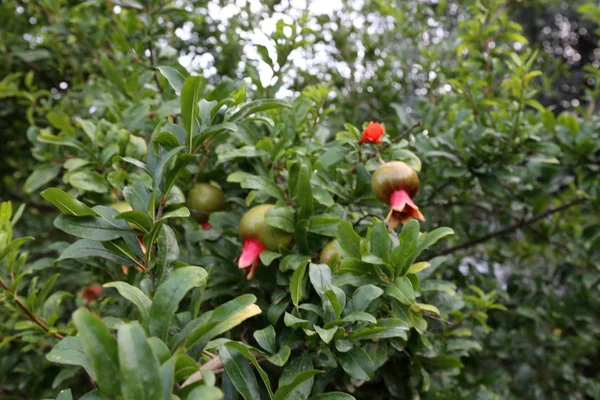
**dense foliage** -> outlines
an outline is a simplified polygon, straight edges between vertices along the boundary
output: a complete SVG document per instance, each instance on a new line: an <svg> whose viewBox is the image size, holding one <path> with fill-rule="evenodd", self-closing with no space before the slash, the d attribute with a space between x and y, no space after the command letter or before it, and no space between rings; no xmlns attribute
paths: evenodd
<svg viewBox="0 0 600 400"><path fill-rule="evenodd" d="M600 86L599 7L582 2L476 0L462 1L344 1L326 13L275 1L117 1L7 1L0 4L0 132L6 144L0 148L0 398L247 399L592 399L600 397L600 341L598 177L600 162L600 120L595 109Z"/></svg>

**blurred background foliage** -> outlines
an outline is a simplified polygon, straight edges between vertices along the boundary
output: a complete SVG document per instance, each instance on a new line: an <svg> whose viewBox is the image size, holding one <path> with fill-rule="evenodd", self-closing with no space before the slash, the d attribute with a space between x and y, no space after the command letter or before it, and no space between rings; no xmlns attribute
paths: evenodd
<svg viewBox="0 0 600 400"><path fill-rule="evenodd" d="M253 97L293 98L301 93L315 101L311 112L326 138L343 129L344 122L359 126L368 121L382 121L392 140L404 134L423 163L419 201L429 226L450 226L457 232L456 241L436 254L451 257L443 274L462 290L473 284L487 291L496 291L509 311L491 314L481 352L472 353L459 375L447 377L424 396L434 399L589 399L600 398L600 334L598 180L600 165L600 122L596 104L600 91L600 7L587 1L519 0L376 0L328 2L294 1L114 1L20 0L0 3L0 187L0 199L27 204L27 211L17 229L19 234L36 236L36 242L28 245L30 268L50 277L55 271L47 267L63 245L60 232L52 228L54 210L36 193L57 180L64 161L57 148L36 139L45 133L67 129L80 118L103 118L110 123L121 122L126 133L148 139L156 122L178 112L176 97L153 67L167 65L201 74L213 85L225 78L245 80ZM76 379L44 360L48 341L14 335L15 313L0 307L0 398L38 398L68 379ZM75 297L64 301L70 309L81 304L80 288L96 281L93 270L61 275L58 286ZM99 203L117 198L109 191L79 188L76 179L61 183L83 190L86 200ZM399 388L395 393L398 398L412 398Z"/></svg>

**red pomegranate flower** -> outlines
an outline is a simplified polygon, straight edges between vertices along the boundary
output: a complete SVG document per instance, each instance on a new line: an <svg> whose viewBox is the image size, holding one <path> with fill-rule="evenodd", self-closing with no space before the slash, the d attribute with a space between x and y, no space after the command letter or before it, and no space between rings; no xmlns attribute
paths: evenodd
<svg viewBox="0 0 600 400"><path fill-rule="evenodd" d="M374 122L369 122L369 124L364 128L363 133L360 139L359 143L381 143L381 136L385 133L385 129L380 123Z"/></svg>

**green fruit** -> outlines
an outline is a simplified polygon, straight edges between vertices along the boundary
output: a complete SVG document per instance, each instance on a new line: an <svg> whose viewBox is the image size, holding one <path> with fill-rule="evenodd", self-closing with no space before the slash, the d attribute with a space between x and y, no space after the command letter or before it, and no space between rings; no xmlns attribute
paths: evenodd
<svg viewBox="0 0 600 400"><path fill-rule="evenodd" d="M342 254L337 245L337 241L333 240L326 245L322 250L320 254L320 263L324 264L328 264L333 263L337 265L341 260Z"/></svg>
<svg viewBox="0 0 600 400"><path fill-rule="evenodd" d="M120 213L129 212L127 211L132 211L132 207L126 202L124 201L121 201L111 204L111 208L115 209L116 210Z"/></svg>
<svg viewBox="0 0 600 400"><path fill-rule="evenodd" d="M271 226L266 223L265 216L266 212L275 206L271 204L262 204L254 207L247 211L240 222L239 229L240 238L244 240L252 238L258 239L268 250L276 251L281 247L287 247L290 243L292 239L292 234Z"/></svg>
<svg viewBox="0 0 600 400"><path fill-rule="evenodd" d="M419 189L419 179L417 173L406 163L399 161L393 161L382 165L376 170L372 177L371 182L372 189L377 199L385 203L389 204L391 194L396 191L401 190L405 190L411 198L415 196Z"/></svg>
<svg viewBox="0 0 600 400"><path fill-rule="evenodd" d="M223 193L219 188L207 183L196 183L188 193L187 204L193 217L200 223L207 221L211 213L224 210L225 206L225 198Z"/></svg>

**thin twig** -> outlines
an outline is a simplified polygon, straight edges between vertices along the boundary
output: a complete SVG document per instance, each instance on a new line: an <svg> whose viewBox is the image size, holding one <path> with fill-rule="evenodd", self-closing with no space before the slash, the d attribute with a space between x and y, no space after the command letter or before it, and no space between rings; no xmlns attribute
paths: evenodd
<svg viewBox="0 0 600 400"><path fill-rule="evenodd" d="M51 332L47 324L43 321L28 308L19 298L16 293L12 292L7 284L0 278L0 284L5 290L13 295L13 299L16 303L23 311L27 315L30 320L38 325L46 332L51 334L59 339L63 339L64 337L63 335L57 332Z"/></svg>
<svg viewBox="0 0 600 400"><path fill-rule="evenodd" d="M465 242L438 252L434 252L430 257L431 258L442 255L446 255L472 247L488 240L527 226L532 224L544 218L553 214L558 213L574 206L584 203L587 200L580 198L573 201L554 208L550 208L542 213L528 219L522 220L495 231L494 231L482 236Z"/></svg>

